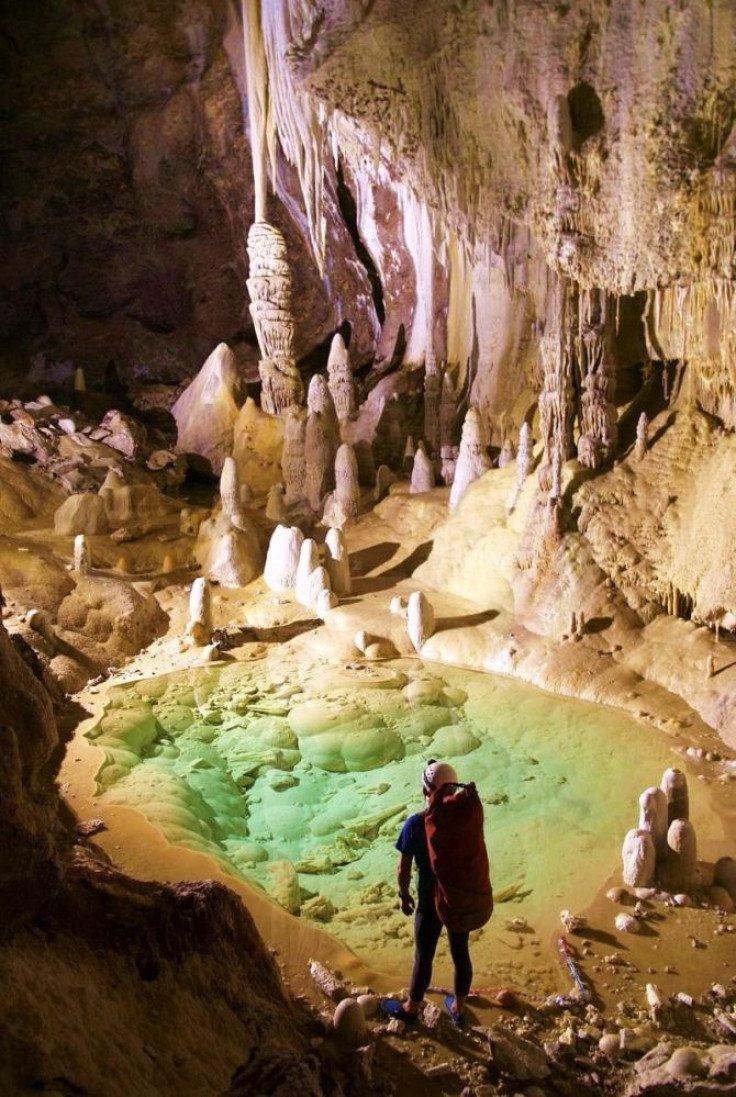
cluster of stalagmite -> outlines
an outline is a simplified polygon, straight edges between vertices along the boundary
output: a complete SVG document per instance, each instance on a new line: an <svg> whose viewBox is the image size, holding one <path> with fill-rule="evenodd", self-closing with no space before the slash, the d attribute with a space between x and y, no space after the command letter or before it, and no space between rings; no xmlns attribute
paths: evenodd
<svg viewBox="0 0 736 1097"><path fill-rule="evenodd" d="M259 366L262 383L262 408L272 414L280 414L292 405L302 404L304 397L303 387L293 352L294 319L291 308L291 279L285 241L280 231L264 221L256 221L249 230L247 247L250 265L250 276L246 282L251 300L250 309L262 357Z"/></svg>
<svg viewBox="0 0 736 1097"><path fill-rule="evenodd" d="M659 788L653 787L644 790L639 801L639 826L625 835L622 852L624 884L634 887L649 887L656 881L672 892L686 892L694 885L697 862L697 844L695 831L689 820L689 796L685 774L680 769L672 768L665 771Z"/></svg>
<svg viewBox="0 0 736 1097"><path fill-rule="evenodd" d="M355 393L349 354L342 336L338 331L333 338L328 358L327 366L329 390L332 396L336 413L340 423L346 422L355 414L356 408Z"/></svg>

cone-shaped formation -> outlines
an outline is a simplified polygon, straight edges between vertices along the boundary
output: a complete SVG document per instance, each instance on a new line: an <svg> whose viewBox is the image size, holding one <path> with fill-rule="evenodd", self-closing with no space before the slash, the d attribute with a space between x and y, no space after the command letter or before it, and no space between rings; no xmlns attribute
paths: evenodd
<svg viewBox="0 0 736 1097"><path fill-rule="evenodd" d="M223 513L236 525L241 516L241 496L239 476L236 463L232 457L227 457L224 462L220 479L220 497Z"/></svg>
<svg viewBox="0 0 736 1097"><path fill-rule="evenodd" d="M284 501L287 506L302 500L305 496L306 486L306 465L305 456L306 434L306 417L302 409L292 407L286 412L285 423L284 440L282 452L282 471L285 492Z"/></svg>
<svg viewBox="0 0 736 1097"><path fill-rule="evenodd" d="M308 412L321 412L331 424L335 437L339 439L339 425L338 416L331 391L325 378L322 374L314 374L309 385L307 399Z"/></svg>
<svg viewBox="0 0 736 1097"><path fill-rule="evenodd" d="M637 460L641 461L648 450L648 442L649 420L645 412L642 412L638 420L637 425L635 447L635 456Z"/></svg>
<svg viewBox="0 0 736 1097"><path fill-rule="evenodd" d="M75 571L81 575L89 573L91 565L91 559L87 537L83 534L79 534L75 536L74 545L74 559L73 566Z"/></svg>
<svg viewBox="0 0 736 1097"><path fill-rule="evenodd" d="M284 489L282 484L275 484L269 490L265 512L266 516L269 520L281 523L285 521L287 514L284 498Z"/></svg>
<svg viewBox="0 0 736 1097"><path fill-rule="evenodd" d="M234 427L239 414L240 378L234 354L225 343L220 343L209 356L192 382L170 409L177 424L177 452L196 453L208 459L215 474L222 470L225 458L233 453Z"/></svg>
<svg viewBox="0 0 736 1097"><path fill-rule="evenodd" d="M301 549L304 539L302 532L298 528L278 525L272 534L268 549L264 572L264 580L270 589L277 592L283 592L295 587Z"/></svg>
<svg viewBox="0 0 736 1097"><path fill-rule="evenodd" d="M517 458L517 483L519 488L521 488L531 468L533 453L533 443L531 429L528 423L524 422L521 427L519 434L519 442Z"/></svg>
<svg viewBox="0 0 736 1097"><path fill-rule="evenodd" d="M341 514L348 520L357 516L360 509L360 494L357 461L352 446L344 442L338 449L335 461L335 494L336 504Z"/></svg>
<svg viewBox="0 0 736 1097"><path fill-rule="evenodd" d="M668 810L668 825L677 819L687 819L689 815L689 794L686 775L680 770L676 768L670 768L664 772L661 782L661 788L664 792L667 800Z"/></svg>
<svg viewBox="0 0 736 1097"><path fill-rule="evenodd" d="M196 646L203 646L211 642L213 627L211 589L210 584L205 577L197 577L192 584L189 602L189 617L186 632Z"/></svg>
<svg viewBox="0 0 736 1097"><path fill-rule="evenodd" d="M424 448L421 442L415 454L412 471L410 489L410 493L422 493L430 491L434 488L435 484L434 467Z"/></svg>
<svg viewBox="0 0 736 1097"><path fill-rule="evenodd" d="M410 639L416 651L420 652L425 643L433 634L435 626L435 616L433 608L423 592L414 592L409 596L407 610L407 631Z"/></svg>
<svg viewBox="0 0 736 1097"><path fill-rule="evenodd" d="M340 422L346 422L356 411L355 393L349 354L342 336L338 331L333 338L328 359L327 367L329 382L329 389L332 395L336 412Z"/></svg>
<svg viewBox="0 0 736 1097"><path fill-rule="evenodd" d="M687 891L694 885L697 862L697 841L694 828L687 818L677 818L670 825L667 832L667 849L664 866L661 871L662 882L671 891Z"/></svg>
<svg viewBox="0 0 736 1097"><path fill-rule="evenodd" d="M471 407L467 413L463 427L461 441L449 503L450 510L454 511L469 485L491 467L491 463L486 453L485 444L485 432L480 414L477 408Z"/></svg>
<svg viewBox="0 0 736 1097"><path fill-rule="evenodd" d="M306 497L310 507L316 511L321 511L324 498L335 486L335 461L338 445L330 420L324 413L310 412L307 420L305 437L306 489Z"/></svg>
<svg viewBox="0 0 736 1097"><path fill-rule="evenodd" d="M311 572L308 578L306 589L306 605L314 609L320 605L325 605L324 594L333 594L331 589L329 574L324 566L319 566ZM332 603L327 608L335 608L338 602L337 598L333 595L333 599L328 600Z"/></svg>
<svg viewBox="0 0 736 1097"><path fill-rule="evenodd" d="M293 350L294 319L291 309L291 280L285 241L280 231L266 222L255 222L249 230L247 247L250 264L250 276L246 282L251 300L250 308L262 357L259 367L262 383L262 408L272 414L279 414L294 404L302 404L304 397L303 386L296 365Z"/></svg>
<svg viewBox="0 0 736 1097"><path fill-rule="evenodd" d="M623 871L623 882L630 887L647 887L651 885L654 878L656 859L654 843L651 835L648 830L635 829L629 831L625 837L622 849Z"/></svg>
<svg viewBox="0 0 736 1097"><path fill-rule="evenodd" d="M505 467L513 462L515 457L514 447L510 438L506 438L503 443L498 460L498 468L500 469Z"/></svg>
<svg viewBox="0 0 736 1097"><path fill-rule="evenodd" d="M245 586L260 574L262 565L262 554L256 529L248 523L247 528L232 528L219 535L215 535L209 545L197 546L195 553L199 558L206 576L226 587L236 588ZM200 531L200 540L205 527L204 523Z"/></svg>
<svg viewBox="0 0 736 1097"><path fill-rule="evenodd" d="M454 480L458 453L458 448L453 446L443 446L441 450L441 476L443 483L447 486L451 486Z"/></svg>
<svg viewBox="0 0 736 1097"><path fill-rule="evenodd" d="M340 598L349 595L352 590L352 584L349 560L345 538L341 530L332 527L328 532L325 539L325 547L326 553L325 564L329 574L332 589Z"/></svg>
<svg viewBox="0 0 736 1097"><path fill-rule="evenodd" d="M424 436L428 443L433 454L440 451L440 406L443 381L433 356L428 355L425 361L424 402ZM454 404L453 406L453 423L454 421Z"/></svg>
<svg viewBox="0 0 736 1097"><path fill-rule="evenodd" d="M312 573L320 566L318 546L312 538L306 538L302 543L296 575L295 590L297 601L304 606L310 606L310 581Z"/></svg>
<svg viewBox="0 0 736 1097"><path fill-rule="evenodd" d="M75 393L86 392L86 381L84 371L82 367L76 367L74 371L73 386Z"/></svg>
<svg viewBox="0 0 736 1097"><path fill-rule="evenodd" d="M639 798L639 830L647 830L652 835L657 861L661 861L664 857L667 847L668 807L666 795L661 788L651 787L644 791Z"/></svg>

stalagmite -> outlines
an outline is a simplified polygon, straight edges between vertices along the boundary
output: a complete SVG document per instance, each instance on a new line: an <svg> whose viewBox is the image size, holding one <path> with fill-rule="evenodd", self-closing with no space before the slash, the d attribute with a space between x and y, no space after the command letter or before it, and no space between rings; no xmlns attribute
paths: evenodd
<svg viewBox="0 0 736 1097"><path fill-rule="evenodd" d="M498 468L501 469L513 462L515 458L515 454L513 444L510 438L506 438L503 443L498 459Z"/></svg>
<svg viewBox="0 0 736 1097"><path fill-rule="evenodd" d="M265 512L266 517L270 520L279 523L283 523L287 516L287 511L284 499L284 488L282 484L278 483L273 485L269 490Z"/></svg>
<svg viewBox="0 0 736 1097"><path fill-rule="evenodd" d="M306 473L305 452L306 416L303 410L293 406L286 411L283 449L282 454L282 473L284 481L284 502L288 506L301 501L305 496Z"/></svg>
<svg viewBox="0 0 736 1097"><path fill-rule="evenodd" d="M421 442L414 457L410 488L410 494L429 492L435 487L434 467Z"/></svg>
<svg viewBox="0 0 736 1097"><path fill-rule="evenodd" d="M81 367L76 367L74 371L73 386L75 393L81 393L86 392L86 380L83 368Z"/></svg>
<svg viewBox="0 0 736 1097"><path fill-rule="evenodd" d="M445 371L442 382L440 405L439 444L440 449L445 446L453 446L457 443L456 430L457 408L457 396L449 373Z"/></svg>
<svg viewBox="0 0 736 1097"><path fill-rule="evenodd" d="M651 787L643 792L639 799L639 830L646 830L651 834L658 862L664 857L667 847L668 812L667 797L661 788Z"/></svg>
<svg viewBox="0 0 736 1097"><path fill-rule="evenodd" d="M73 566L75 571L79 574L87 574L91 566L91 556L87 537L83 534L76 534L74 541L74 557Z"/></svg>
<svg viewBox="0 0 736 1097"><path fill-rule="evenodd" d="M454 511L469 485L491 467L491 463L486 453L485 444L485 431L479 410L472 406L467 413L463 427L461 441L449 502L450 512Z"/></svg>
<svg viewBox="0 0 736 1097"><path fill-rule="evenodd" d="M412 471L416 454L416 449L413 436L409 435L406 440L403 457L403 472L408 473Z"/></svg>
<svg viewBox="0 0 736 1097"><path fill-rule="evenodd" d="M380 465L376 471L375 485L374 490L374 499L377 504L388 494L390 486L395 483L397 478L391 469L386 465Z"/></svg>
<svg viewBox="0 0 736 1097"><path fill-rule="evenodd" d="M355 414L356 406L353 377L350 362L349 354L342 336L338 331L333 338L329 354L327 365L329 389L332 395L336 412L340 423L345 423Z"/></svg>
<svg viewBox="0 0 736 1097"><path fill-rule="evenodd" d="M220 478L220 498L223 512L236 526L242 515L239 475L236 463L232 457L227 457L224 461Z"/></svg>
<svg viewBox="0 0 736 1097"><path fill-rule="evenodd" d="M733 901L736 902L736 859L728 856L725 856L718 859L715 864L714 871L714 884L725 889L728 893Z"/></svg>
<svg viewBox="0 0 736 1097"><path fill-rule="evenodd" d="M264 570L264 580L270 589L277 592L285 592L295 586L301 550L304 539L302 532L299 528L280 525L274 530L270 540Z"/></svg>
<svg viewBox="0 0 736 1097"><path fill-rule="evenodd" d="M226 587L235 588L245 586L258 576L261 569L262 557L255 529L249 525L249 529L233 528L214 539L210 551L200 554L203 570L207 577Z"/></svg>
<svg viewBox="0 0 736 1097"><path fill-rule="evenodd" d="M623 882L630 887L649 887L653 881L656 861L655 845L648 830L633 829L626 834L622 849L623 871Z"/></svg>
<svg viewBox="0 0 736 1097"><path fill-rule="evenodd" d="M329 573L332 590L340 597L348 596L352 590L352 584L349 560L345 538L341 530L332 527L327 533L325 540L325 565Z"/></svg>
<svg viewBox="0 0 736 1097"><path fill-rule="evenodd" d="M427 640L432 636L435 626L435 616L433 608L423 592L414 592L409 596L407 608L407 632L414 648L419 653Z"/></svg>
<svg viewBox="0 0 736 1097"><path fill-rule="evenodd" d="M318 373L313 375L308 388L307 401L308 412L319 412L325 417L335 438L339 442L340 434L339 420L332 393L324 376Z"/></svg>
<svg viewBox="0 0 736 1097"><path fill-rule="evenodd" d="M318 546L312 538L303 539L296 573L295 592L297 601L304 606L310 606L310 579L313 571L320 566Z"/></svg>
<svg viewBox="0 0 736 1097"><path fill-rule="evenodd" d="M648 449L648 439L649 419L645 412L642 412L637 423L635 447L634 453L637 460L641 462Z"/></svg>
<svg viewBox="0 0 736 1097"><path fill-rule="evenodd" d="M344 442L338 449L335 461L335 501L340 513L348 520L356 517L360 509L360 494L357 463L352 446Z"/></svg>
<svg viewBox="0 0 736 1097"><path fill-rule="evenodd" d="M291 277L287 258L286 243L280 231L265 221L256 221L249 229L247 247L250 266L250 276L246 282L251 300L250 309L262 357L259 366L262 383L262 408L270 414L280 414L292 405L303 403L304 395L303 385L295 362L293 346L294 320L291 309Z"/></svg>
<svg viewBox="0 0 736 1097"><path fill-rule="evenodd" d="M687 819L689 815L689 797L686 774L677 768L668 768L663 775L660 786L666 796L668 807L668 825L677 819Z"/></svg>
<svg viewBox="0 0 736 1097"><path fill-rule="evenodd" d="M305 437L306 495L309 506L315 511L321 511L325 496L335 487L335 459L338 446L331 425L324 413L310 412L307 420Z"/></svg>
<svg viewBox="0 0 736 1097"><path fill-rule="evenodd" d="M177 425L177 451L181 453L195 453L209 460L214 473L220 473L226 458L233 453L234 429L239 414L242 382L235 357L226 343L220 343L207 358L196 377L170 408Z"/></svg>
<svg viewBox="0 0 736 1097"><path fill-rule="evenodd" d="M458 448L453 446L443 446L441 450L441 471L440 475L445 486L451 486L455 475L458 451Z"/></svg>
<svg viewBox="0 0 736 1097"><path fill-rule="evenodd" d="M713 654L709 654L706 660L705 675L706 679L714 678L715 673L715 662Z"/></svg>
<svg viewBox="0 0 736 1097"><path fill-rule="evenodd" d="M519 441L517 457L517 484L520 490L529 474L531 468L533 453L533 443L531 429L528 423L524 422L521 427L519 434Z"/></svg>
<svg viewBox="0 0 736 1097"><path fill-rule="evenodd" d="M203 646L211 643L213 628L211 588L209 581L203 577L197 577L192 584L189 602L189 617L186 632L196 646Z"/></svg>
<svg viewBox="0 0 736 1097"><path fill-rule="evenodd" d="M436 455L440 449L440 409L442 390L442 377L438 371L436 361L433 356L427 355L425 362L424 395L424 436L430 447L430 451Z"/></svg>
<svg viewBox="0 0 736 1097"><path fill-rule="evenodd" d="M694 828L687 818L676 818L669 827L667 833L667 848L665 861L660 873L664 885L673 892L680 891L686 892L694 885L697 860L697 841Z"/></svg>
<svg viewBox="0 0 736 1097"><path fill-rule="evenodd" d="M324 566L319 566L310 573L307 581L306 590L306 605L312 608L316 609L319 603L325 604L324 594L333 594L330 584L329 574ZM330 605L326 608L334 608L338 603L338 599L333 595L334 601L334 605Z"/></svg>
<svg viewBox="0 0 736 1097"><path fill-rule="evenodd" d="M328 589L321 589L316 600L314 608L316 613L321 619L325 619L328 613L339 605L339 599L333 591Z"/></svg>

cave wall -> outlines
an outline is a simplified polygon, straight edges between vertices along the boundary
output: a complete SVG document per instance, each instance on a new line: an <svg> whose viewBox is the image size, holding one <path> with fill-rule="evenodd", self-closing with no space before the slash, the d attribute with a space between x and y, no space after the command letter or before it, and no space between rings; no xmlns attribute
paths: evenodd
<svg viewBox="0 0 736 1097"><path fill-rule="evenodd" d="M0 74L0 93L6 106L1 121L3 151L0 222L0 385L4 393L33 395L70 377L73 366L83 366L93 387L111 379L113 366L119 378L174 382L193 374L216 344L224 340L234 347L246 376L255 372L258 353L245 290L248 267L245 239L253 214L253 185L243 92L242 29L236 9L222 0L172 5L144 0L100 6L57 0L45 5L5 5L0 13L4 56ZM354 357L359 364L372 356L377 328L368 280L338 206L334 170L326 183L329 247L324 280L311 253L294 170L281 158L277 196L272 196L268 215L285 234L301 303L295 350L300 358L325 341L348 315L353 325Z"/></svg>

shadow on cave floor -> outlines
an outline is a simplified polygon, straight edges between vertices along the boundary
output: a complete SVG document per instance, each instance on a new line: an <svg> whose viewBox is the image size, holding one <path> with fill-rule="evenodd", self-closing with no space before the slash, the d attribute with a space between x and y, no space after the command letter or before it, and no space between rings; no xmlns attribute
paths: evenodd
<svg viewBox="0 0 736 1097"><path fill-rule="evenodd" d="M601 617L596 617L586 621L582 630L583 634L595 634L603 632L613 624L613 618L605 616Z"/></svg>
<svg viewBox="0 0 736 1097"><path fill-rule="evenodd" d="M312 631L325 623L319 618L301 620L267 628L259 628L248 626L235 629L230 628L214 629L213 637L221 651L227 651L240 646L247 642L272 643L276 644L290 640L307 632Z"/></svg>
<svg viewBox="0 0 736 1097"><path fill-rule="evenodd" d="M355 577L365 576L370 571L390 561L400 547L399 543L386 541L357 551L349 555L349 559L351 574Z"/></svg>
<svg viewBox="0 0 736 1097"><path fill-rule="evenodd" d="M411 554L391 568L381 573L381 578L391 578L395 579L407 578L411 576L417 568L427 560L433 547L433 541L430 540L418 545Z"/></svg>
<svg viewBox="0 0 736 1097"><path fill-rule="evenodd" d="M484 624L498 617L500 611L494 609L467 615L445 617L441 617L436 620L435 632L439 632L456 628L475 626Z"/></svg>

